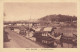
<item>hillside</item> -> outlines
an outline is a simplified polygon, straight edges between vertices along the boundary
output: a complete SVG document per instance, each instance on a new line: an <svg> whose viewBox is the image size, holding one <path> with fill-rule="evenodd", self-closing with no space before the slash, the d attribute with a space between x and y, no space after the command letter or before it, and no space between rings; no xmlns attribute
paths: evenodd
<svg viewBox="0 0 80 52"><path fill-rule="evenodd" d="M62 22L66 22L77 21L77 17L75 16L64 15L58 14L60 15L48 15L41 18L38 20L42 22L43 21L50 22L48 21L55 22L53 21Z"/></svg>

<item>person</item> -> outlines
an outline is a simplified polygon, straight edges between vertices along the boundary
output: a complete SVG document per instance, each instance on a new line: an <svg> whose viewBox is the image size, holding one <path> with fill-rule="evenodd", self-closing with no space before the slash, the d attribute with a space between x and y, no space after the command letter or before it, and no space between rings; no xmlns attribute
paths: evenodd
<svg viewBox="0 0 80 52"><path fill-rule="evenodd" d="M13 31L15 29L12 27L9 28Z"/></svg>

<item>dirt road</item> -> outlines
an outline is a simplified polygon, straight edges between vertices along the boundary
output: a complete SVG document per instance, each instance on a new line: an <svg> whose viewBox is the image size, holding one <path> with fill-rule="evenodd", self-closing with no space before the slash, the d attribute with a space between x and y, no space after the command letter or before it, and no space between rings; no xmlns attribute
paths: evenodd
<svg viewBox="0 0 80 52"><path fill-rule="evenodd" d="M4 43L4 47L8 47L9 48L10 47L14 48L12 47L17 48L44 48L42 46L38 44L27 39L12 31L8 29L6 29L4 30L10 34L8 35L10 40L10 42L6 42ZM10 46L7 46L8 45Z"/></svg>

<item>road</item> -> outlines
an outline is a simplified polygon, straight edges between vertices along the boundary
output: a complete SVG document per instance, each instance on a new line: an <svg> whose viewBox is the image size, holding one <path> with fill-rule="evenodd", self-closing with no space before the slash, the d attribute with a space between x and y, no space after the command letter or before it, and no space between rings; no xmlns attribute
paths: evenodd
<svg viewBox="0 0 80 52"><path fill-rule="evenodd" d="M18 34L8 29L5 29L5 31L9 33L8 38L9 36L10 42L4 42L4 47L6 47L10 48L10 47L14 48L12 47L17 48L42 48L44 47L34 42L29 40L30 39L27 39L22 36L21 36ZM8 45L9 46L7 46L7 45Z"/></svg>

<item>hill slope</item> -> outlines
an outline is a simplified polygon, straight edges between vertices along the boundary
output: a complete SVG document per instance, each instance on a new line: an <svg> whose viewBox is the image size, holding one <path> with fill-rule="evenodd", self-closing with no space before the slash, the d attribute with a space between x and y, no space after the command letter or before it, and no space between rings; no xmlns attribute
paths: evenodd
<svg viewBox="0 0 80 52"><path fill-rule="evenodd" d="M44 21L48 22L49 21L54 22L55 21L60 22L64 22L69 21L69 22L73 21L77 21L77 17L75 16L64 15L58 14L60 15L48 15L43 17L38 20L40 21Z"/></svg>

